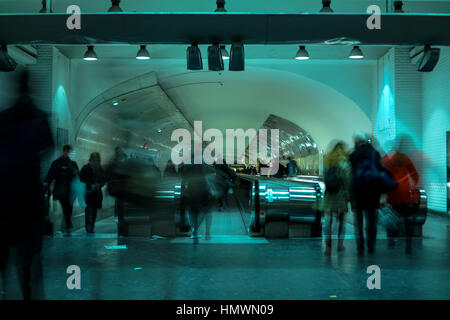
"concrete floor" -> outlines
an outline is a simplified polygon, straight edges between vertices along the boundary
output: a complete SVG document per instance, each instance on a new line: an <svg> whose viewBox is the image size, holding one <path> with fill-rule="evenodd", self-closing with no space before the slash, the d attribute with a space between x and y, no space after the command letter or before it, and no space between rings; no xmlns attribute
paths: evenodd
<svg viewBox="0 0 450 320"><path fill-rule="evenodd" d="M290 239L271 240L260 238L252 238L238 233L226 236L214 233L211 240L202 239L198 245L193 245L189 239L160 239L116 238L113 219L99 222L96 228L97 234L93 236L86 235L83 230L74 233L71 238L57 237L45 239L43 254L45 299L326 299L450 299L449 219L430 215L424 227L424 238L414 240L412 256L404 254L404 239L397 239L394 247L389 247L386 237L380 232L375 254L360 258L356 256L355 241L350 233L345 241L346 251L337 253L335 249L330 257L324 256L322 239ZM81 269L81 290L68 290L66 286L66 268L70 265L78 265ZM365 284L369 275L366 271L369 265L378 265L381 269L381 290L369 290ZM223 219L230 221L237 219L224 216L228 213L214 213L213 230L224 230L214 226ZM15 285L8 293L8 298L21 297ZM104 246L125 245L127 249L108 249Z"/></svg>

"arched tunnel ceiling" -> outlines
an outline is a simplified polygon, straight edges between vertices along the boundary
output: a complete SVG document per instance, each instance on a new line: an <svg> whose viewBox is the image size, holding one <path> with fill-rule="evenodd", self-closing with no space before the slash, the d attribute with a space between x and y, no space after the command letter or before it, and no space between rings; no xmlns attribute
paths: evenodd
<svg viewBox="0 0 450 320"><path fill-rule="evenodd" d="M328 142L337 138L350 143L354 131L371 132L372 128L370 120L357 104L336 90L321 83L292 73L256 67L248 67L245 72L209 72L205 71L197 72L185 72L177 76L169 76L161 77L159 81L161 86L191 123L195 120L203 120L203 129L216 128L221 130L238 128L247 129L251 128L259 129L271 114L284 118L296 124L308 132L320 148L324 149Z"/></svg>
<svg viewBox="0 0 450 320"><path fill-rule="evenodd" d="M179 72L173 71L175 75L160 77L159 84L133 91L129 93L114 96L114 90L108 90L109 99L103 102L88 116L87 120L98 118L106 119L129 132L128 141L134 147L141 147L145 144L148 148L168 149L176 143L171 142L171 135L174 129L185 128L191 131L193 122L199 120L203 122L203 132L210 128L217 128L225 134L225 129L260 129L271 114L288 120L302 128L307 132L321 150L333 139L341 139L349 143L355 131L371 132L371 123L365 114L354 102L337 91L316 81L290 73L262 68L253 67L243 72ZM86 126L82 124L79 137L86 139L89 134ZM119 105L113 107L112 100L118 100ZM118 142L110 141L112 146Z"/></svg>

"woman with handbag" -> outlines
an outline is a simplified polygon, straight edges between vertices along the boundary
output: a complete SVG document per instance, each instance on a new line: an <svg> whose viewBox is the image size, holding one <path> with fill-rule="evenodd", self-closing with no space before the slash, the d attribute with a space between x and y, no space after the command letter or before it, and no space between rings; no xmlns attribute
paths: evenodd
<svg viewBox="0 0 450 320"><path fill-rule="evenodd" d="M90 154L89 163L84 166L81 171L80 178L81 182L86 183L86 197L85 220L85 228L87 233L94 233L96 217L98 210L102 208L102 202L103 198L102 187L104 186L106 178L105 173L101 165L101 160L99 152L94 152Z"/></svg>

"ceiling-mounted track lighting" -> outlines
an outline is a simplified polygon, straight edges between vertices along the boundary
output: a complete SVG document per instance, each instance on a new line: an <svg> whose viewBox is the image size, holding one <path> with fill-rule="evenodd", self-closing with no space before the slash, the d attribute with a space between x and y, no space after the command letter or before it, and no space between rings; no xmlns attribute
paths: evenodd
<svg viewBox="0 0 450 320"><path fill-rule="evenodd" d="M216 12L227 12L227 10L225 8L225 0L218 0L216 1L217 7L215 11Z"/></svg>
<svg viewBox="0 0 450 320"><path fill-rule="evenodd" d="M208 69L211 71L220 71L224 70L224 67L221 49L217 44L216 44L213 45L208 47Z"/></svg>
<svg viewBox="0 0 450 320"><path fill-rule="evenodd" d="M394 13L404 13L403 8L402 10L403 6L403 1L394 1L393 6L394 4Z"/></svg>
<svg viewBox="0 0 450 320"><path fill-rule="evenodd" d="M94 61L98 60L97 56L94 50L94 46L88 46L88 47L87 51L86 51L83 59L87 61Z"/></svg>
<svg viewBox="0 0 450 320"><path fill-rule="evenodd" d="M230 51L230 55L229 70L232 71L244 71L245 67L245 57L244 46L241 42L237 44L233 44Z"/></svg>
<svg viewBox="0 0 450 320"><path fill-rule="evenodd" d="M310 58L309 54L306 49L306 47L301 45L300 47L299 45L299 50L297 52L295 59L298 60L309 60Z"/></svg>
<svg viewBox="0 0 450 320"><path fill-rule="evenodd" d="M225 45L222 45L220 46L222 58L224 60L228 60L230 57L228 51L226 49Z"/></svg>
<svg viewBox="0 0 450 320"><path fill-rule="evenodd" d="M112 5L108 10L108 12L123 12L123 11L120 7L120 0L111 0Z"/></svg>
<svg viewBox="0 0 450 320"><path fill-rule="evenodd" d="M354 47L351 51L349 57L351 59L363 59L364 57L362 50L358 47L360 46L354 46Z"/></svg>
<svg viewBox="0 0 450 320"><path fill-rule="evenodd" d="M136 59L141 60L147 60L151 59L150 55L145 45L141 45L139 50L136 56Z"/></svg>
<svg viewBox="0 0 450 320"><path fill-rule="evenodd" d="M198 44L192 44L191 46L187 48L187 69L190 70L202 70L203 68L201 53L197 45Z"/></svg>
<svg viewBox="0 0 450 320"><path fill-rule="evenodd" d="M42 0L42 7L40 11L38 12L41 13L53 13L51 0ZM47 7L47 2L49 6L49 8L47 8Z"/></svg>
<svg viewBox="0 0 450 320"><path fill-rule="evenodd" d="M323 6L321 10L319 11L323 13L329 13L334 11L331 8L331 0L322 0L322 6Z"/></svg>

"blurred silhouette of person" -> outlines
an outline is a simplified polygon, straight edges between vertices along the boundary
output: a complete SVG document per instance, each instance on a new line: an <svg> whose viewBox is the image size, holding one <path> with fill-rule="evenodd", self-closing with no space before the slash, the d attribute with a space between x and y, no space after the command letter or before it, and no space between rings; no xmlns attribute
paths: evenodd
<svg viewBox="0 0 450 320"><path fill-rule="evenodd" d="M212 198L207 181L206 176L210 171L206 165L202 164L195 164L192 160L193 164L189 164L183 163L181 171L182 185L182 196L185 207L189 209L189 220L191 232L191 237L196 245L198 242L198 229L201 223L202 214L206 216L206 236L209 237L211 223L210 218L210 214L208 214L209 206ZM192 159L195 159L192 154ZM194 161L198 163L199 161Z"/></svg>
<svg viewBox="0 0 450 320"><path fill-rule="evenodd" d="M344 217L348 210L348 204L351 200L352 186L352 168L348 158L348 154L346 144L342 141L332 143L333 146L330 152L326 154L324 158L325 172L325 192L324 197L319 206L319 210L325 212L325 229L326 249L325 254L330 256L332 242L331 238L332 234L332 226L333 218L336 218L338 222L338 251L344 250L343 242L344 232Z"/></svg>
<svg viewBox="0 0 450 320"><path fill-rule="evenodd" d="M296 161L290 157L288 158L287 169L287 173L289 177L290 177L301 174L300 173L300 169Z"/></svg>
<svg viewBox="0 0 450 320"><path fill-rule="evenodd" d="M81 182L86 183L86 198L85 219L85 228L87 233L94 233L97 214L98 210L102 208L103 195L102 188L106 182L105 173L101 165L101 158L99 152L94 152L90 154L89 163L84 166L81 171L80 178Z"/></svg>
<svg viewBox="0 0 450 320"><path fill-rule="evenodd" d="M175 166L171 160L168 160L166 167L164 171L164 177L176 177L178 175Z"/></svg>
<svg viewBox="0 0 450 320"><path fill-rule="evenodd" d="M363 255L365 250L364 243L363 221L366 220L367 242L367 248L369 253L373 253L375 248L377 229L377 213L380 203L381 192L376 186L375 181L367 181L371 178L366 174L372 170L380 172L388 170L382 165L380 155L368 141L367 137L363 134L356 134L354 137L355 145L355 149L350 155L350 160L352 167L354 180L353 197L353 206L355 209L355 221L357 245L358 255ZM366 219L363 218L366 214Z"/></svg>
<svg viewBox="0 0 450 320"><path fill-rule="evenodd" d="M235 171L231 170L224 160L222 164L215 163L214 166L215 172L217 177L216 182L219 186L218 203L219 201L219 211L225 211L227 204L227 200L228 194L233 187L234 183Z"/></svg>
<svg viewBox="0 0 450 320"><path fill-rule="evenodd" d="M398 184L397 188L388 193L387 198L387 203L404 218L405 222L406 244L406 253L411 253L412 249L411 243L412 229L412 225L409 218L415 209L414 206L420 204L420 192L416 188L419 181L419 175L411 159L405 154L399 151L393 150L383 158L383 164L387 167ZM397 148L401 150L401 145ZM402 140L400 138L400 145Z"/></svg>
<svg viewBox="0 0 450 320"><path fill-rule="evenodd" d="M0 214L0 269L5 285L6 281L6 269L12 249L16 251L16 265L22 293L24 299L43 298L42 274L40 256L42 246L43 224L45 220L44 203L44 189L41 183L41 157L44 151L53 146L53 140L47 114L37 108L31 98L28 82L30 74L26 71L20 75L20 91L18 99L13 106L0 113L0 200L2 207Z"/></svg>
<svg viewBox="0 0 450 320"><path fill-rule="evenodd" d="M73 180L79 173L79 169L75 161L70 159L69 154L72 150L71 145L64 145L62 155L52 163L44 183L44 187L47 188L54 182L54 186L52 192L54 198L60 202L62 208L65 221L65 230L66 234L70 234L73 228L72 221L71 222L73 207L73 198L71 195L71 184Z"/></svg>

